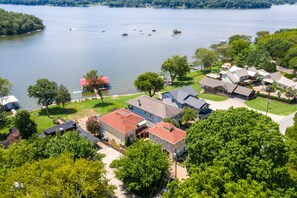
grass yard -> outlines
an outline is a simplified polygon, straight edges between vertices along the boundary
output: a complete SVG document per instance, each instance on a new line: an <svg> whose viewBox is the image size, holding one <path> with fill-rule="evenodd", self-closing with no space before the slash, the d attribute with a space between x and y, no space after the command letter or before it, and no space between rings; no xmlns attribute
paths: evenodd
<svg viewBox="0 0 297 198"><path fill-rule="evenodd" d="M199 84L198 84L203 77L205 77L205 74L201 71L195 71L190 73L189 73L186 78L181 81L180 82L177 78L174 82L174 84L166 87L165 88L165 89L161 91L164 92L179 88L184 86L188 86L190 85L198 92L198 96L205 99L215 101L223 101L229 98L227 97L214 94L204 93L199 93L201 92L201 88Z"/></svg>
<svg viewBox="0 0 297 198"><path fill-rule="evenodd" d="M126 102L130 99L137 97L142 94L132 94L134 95L114 96L108 96L104 98L104 103L102 103L100 99L92 100L91 99L83 102L73 102L66 105L65 110L60 106L54 105L49 108L50 117L47 117L46 114L45 109L41 110L38 110L31 112L31 117L36 123L38 127L38 131L42 134L42 131L53 126L54 126L53 119L56 118L63 118L66 120L73 120L88 116L101 115L108 113L109 110L122 108L126 106ZM0 134L3 133L5 134L8 133L8 129L13 125L10 125L5 128L0 129Z"/></svg>
<svg viewBox="0 0 297 198"><path fill-rule="evenodd" d="M269 109L268 112L273 114L285 116L286 115L288 115L296 111L297 111L297 106L296 104L292 104L284 103L279 101L273 100L272 99L269 105ZM257 97L257 98L245 102L246 105L254 109L255 109L266 112L267 105L267 101L266 99L261 97Z"/></svg>

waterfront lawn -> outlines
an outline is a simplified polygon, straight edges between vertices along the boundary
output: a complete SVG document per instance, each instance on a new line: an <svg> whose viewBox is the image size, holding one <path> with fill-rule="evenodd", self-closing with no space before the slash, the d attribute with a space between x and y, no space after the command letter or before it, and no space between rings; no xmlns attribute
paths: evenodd
<svg viewBox="0 0 297 198"><path fill-rule="evenodd" d="M164 92L165 92L182 87L191 85L198 93L198 97L203 98L208 100L217 101L223 101L229 98L227 97L214 94L204 93L200 93L202 89L201 88L199 84L200 81L205 75L203 71L195 71L188 74L185 79L180 80L176 79L172 85L166 86L164 90L161 91Z"/></svg>
<svg viewBox="0 0 297 198"><path fill-rule="evenodd" d="M38 131L42 133L43 130L54 126L53 119L58 118L62 118L66 120L72 120L98 115L103 115L114 109L122 108L127 106L127 101L140 95L141 94L132 94L134 95L116 96L108 96L104 98L104 103L102 103L100 99L93 100L91 99L81 102L73 102L66 105L64 110L61 106L56 105L50 106L49 109L50 117L47 117L46 114L45 109L41 110L37 110L30 113L32 117L38 126Z"/></svg>
<svg viewBox="0 0 297 198"><path fill-rule="evenodd" d="M267 112L278 115L284 115L282 116L288 115L296 111L297 111L297 105L290 104L274 100L271 100L270 104L269 105L269 111ZM257 97L257 98L250 100L246 101L245 104L251 108L256 109L261 111L266 112L267 105L267 101L266 99L261 97Z"/></svg>

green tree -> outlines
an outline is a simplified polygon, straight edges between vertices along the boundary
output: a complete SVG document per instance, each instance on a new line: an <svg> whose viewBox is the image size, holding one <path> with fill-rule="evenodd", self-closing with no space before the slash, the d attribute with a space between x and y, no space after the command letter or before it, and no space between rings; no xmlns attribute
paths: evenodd
<svg viewBox="0 0 297 198"><path fill-rule="evenodd" d="M289 61L289 67L294 70L294 74L296 77L297 69L297 56L293 58Z"/></svg>
<svg viewBox="0 0 297 198"><path fill-rule="evenodd" d="M197 112L193 109L186 107L184 109L183 107L181 121L182 124L187 126L191 126L191 125L197 118Z"/></svg>
<svg viewBox="0 0 297 198"><path fill-rule="evenodd" d="M190 72L190 67L186 56L180 57L182 56L174 55L170 58L169 58L162 64L161 69L164 72L168 72L170 76L172 83L173 83L176 77L177 75L179 79L183 78L186 74Z"/></svg>
<svg viewBox="0 0 297 198"><path fill-rule="evenodd" d="M96 116L92 116L91 118L90 116L86 122L87 130L93 134L93 135L98 136L99 136L100 132L100 124Z"/></svg>
<svg viewBox="0 0 297 198"><path fill-rule="evenodd" d="M262 37L270 34L269 31L260 31L255 34L257 35L255 39L255 44L257 44L258 40L262 38Z"/></svg>
<svg viewBox="0 0 297 198"><path fill-rule="evenodd" d="M287 88L289 89L286 89L285 94L286 98L287 96L289 100L295 97L296 97L296 93L292 88Z"/></svg>
<svg viewBox="0 0 297 198"><path fill-rule="evenodd" d="M137 77L137 78L134 82L134 86L135 86L137 90L145 92L151 97L155 95L155 93L161 91L164 87L164 83L163 79L161 79L157 73L153 72L146 72Z"/></svg>
<svg viewBox="0 0 297 198"><path fill-rule="evenodd" d="M151 191L155 184L160 183L166 179L168 175L169 162L168 157L165 153L161 152L161 146L148 141L139 140L135 142L130 146L127 149L123 156L118 160L114 160L111 165L112 168L115 168L115 176L124 183L128 191L139 192L147 192Z"/></svg>
<svg viewBox="0 0 297 198"><path fill-rule="evenodd" d="M8 95L9 94L10 94L12 86L12 85L7 79L3 78L0 77L0 97L3 97Z"/></svg>
<svg viewBox="0 0 297 198"><path fill-rule="evenodd" d="M179 124L175 119L166 118L162 121L166 123L171 123L172 124L176 127L179 128L180 127Z"/></svg>
<svg viewBox="0 0 297 198"><path fill-rule="evenodd" d="M91 92L95 92L96 96L98 96L98 94L101 100L103 104L103 101L104 103L103 96L101 91L104 81L102 80L102 76L100 76L96 70L92 70L90 71L84 75L84 77L86 80L86 81L88 84L86 88Z"/></svg>
<svg viewBox="0 0 297 198"><path fill-rule="evenodd" d="M14 121L15 126L18 128L21 134L21 136L23 139L27 139L31 137L32 135L37 133L37 126L35 122L30 118L30 115L28 111L24 110L19 110L16 114Z"/></svg>
<svg viewBox="0 0 297 198"><path fill-rule="evenodd" d="M30 85L28 88L28 96L36 98L38 100L37 103L46 107L46 111L48 117L49 116L48 107L50 105L54 102L57 96L58 87L56 83L53 81L49 81L48 79L45 78L37 80L35 85Z"/></svg>
<svg viewBox="0 0 297 198"><path fill-rule="evenodd" d="M57 95L56 102L59 106L59 104L62 104L64 110L65 107L65 104L69 102L71 102L71 94L70 94L68 89L67 88L67 87L62 84L62 85L59 86L58 89Z"/></svg>
<svg viewBox="0 0 297 198"><path fill-rule="evenodd" d="M198 63L202 64L204 69L208 68L214 65L214 63L218 61L219 56L218 55L215 51L210 50L206 48L198 48L195 52L194 57Z"/></svg>
<svg viewBox="0 0 297 198"><path fill-rule="evenodd" d="M56 158L51 158L24 164L24 165L13 170L5 180L0 180L0 187L2 190L2 197L70 197L111 197L114 193L115 187L108 184L108 180L106 178L106 172L104 169L104 165L102 162L97 160L93 161L81 158L75 161L67 155Z"/></svg>
<svg viewBox="0 0 297 198"><path fill-rule="evenodd" d="M0 128L4 127L6 123L6 117L4 108L0 105Z"/></svg>
<svg viewBox="0 0 297 198"><path fill-rule="evenodd" d="M293 43L284 38L278 38L272 37L264 40L260 40L259 45L264 48L267 52L269 52L271 57L275 60L284 58L287 53L287 52L293 45Z"/></svg>
<svg viewBox="0 0 297 198"><path fill-rule="evenodd" d="M239 40L235 40L228 44L228 51L227 53L229 57L233 59L237 56L242 52L245 50L248 50L250 46L250 42L243 39L237 39Z"/></svg>
<svg viewBox="0 0 297 198"><path fill-rule="evenodd" d="M252 37L248 35L240 35L236 34L238 35L234 35L228 38L228 40L229 44L237 40L242 40L250 42Z"/></svg>
<svg viewBox="0 0 297 198"><path fill-rule="evenodd" d="M286 184L288 177L287 170L285 167L288 157L286 151L285 143L282 136L279 131L277 124L268 117L254 111L243 108L231 108L227 110L218 110L214 112L206 119L195 123L187 132L186 140L188 155L187 168L198 167L203 169L214 164L214 160L221 161L224 167L228 168L234 176L233 179L236 183L238 179L245 179L249 173L254 180L267 182L268 187L274 187L276 185L280 188L286 188L288 184Z"/></svg>

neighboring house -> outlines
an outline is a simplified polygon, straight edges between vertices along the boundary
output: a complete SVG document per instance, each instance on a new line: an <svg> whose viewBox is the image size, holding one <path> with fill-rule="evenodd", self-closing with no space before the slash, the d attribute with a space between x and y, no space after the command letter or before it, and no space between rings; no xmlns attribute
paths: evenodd
<svg viewBox="0 0 297 198"><path fill-rule="evenodd" d="M99 89L104 90L108 90L110 87L109 81L108 77L104 76L103 76L99 78L98 79L97 85L98 84L100 84L101 88ZM88 83L86 79L84 78L82 79L80 79L80 83L81 89L82 91L86 91L87 89Z"/></svg>
<svg viewBox="0 0 297 198"><path fill-rule="evenodd" d="M163 151L167 151L170 155L172 158L176 152L177 156L182 155L185 151L186 143L185 145L185 140L186 132L176 127L170 123L160 122L148 129L149 139L153 142L162 146Z"/></svg>
<svg viewBox="0 0 297 198"><path fill-rule="evenodd" d="M204 77L200 82L201 87L203 88L205 92L213 93L215 94L222 95L230 97L235 97L243 99L250 99L254 97L255 95L255 91L251 89L241 86L232 84L206 77Z"/></svg>
<svg viewBox="0 0 297 198"><path fill-rule="evenodd" d="M291 69L285 68L280 66L276 66L276 70L279 72L287 74L292 74L295 72Z"/></svg>
<svg viewBox="0 0 297 198"><path fill-rule="evenodd" d="M297 90L297 82L295 82L283 76L282 75L280 72L275 72L270 74L263 79L263 83L264 82L268 84L271 84L275 82L277 86L282 88L286 89L290 88L294 90Z"/></svg>
<svg viewBox="0 0 297 198"><path fill-rule="evenodd" d="M0 98L0 105L4 107L4 109L8 111L12 109L17 109L21 106L19 106L19 102L15 96L11 95L7 96L5 96Z"/></svg>
<svg viewBox="0 0 297 198"><path fill-rule="evenodd" d="M200 99L198 98L198 94L192 86L188 86L177 89L168 92L162 93L162 101L165 103L183 109L181 108L187 107L196 110L199 115L199 118L204 118L208 116L211 112L210 108L209 110L209 105L204 99Z"/></svg>
<svg viewBox="0 0 297 198"><path fill-rule="evenodd" d="M228 71L223 71L219 74L221 74L221 78L223 82L231 83L233 84L246 85L246 84L254 81L257 80L257 79L259 75L257 70L255 67L245 68L241 68L236 66L232 66Z"/></svg>
<svg viewBox="0 0 297 198"><path fill-rule="evenodd" d="M57 132L61 133L59 134L64 134L65 132L77 130L77 123L73 121L68 121L63 123L47 129L45 131L44 129L44 134L47 135L56 135Z"/></svg>
<svg viewBox="0 0 297 198"><path fill-rule="evenodd" d="M147 120L153 123L157 123L161 121L166 118L178 120L181 116L181 112L182 110L178 108L171 105L165 103L159 100L154 99L147 96L139 96L139 97L132 99L127 102L129 110L143 117Z"/></svg>
<svg viewBox="0 0 297 198"><path fill-rule="evenodd" d="M120 145L125 145L126 138L130 138L131 143L132 142L134 141L134 137L142 137L146 136L146 129L148 128L146 124L147 122L144 118L136 114L125 109L120 109L108 114L107 114L103 116L98 119L100 123L101 133L110 140Z"/></svg>

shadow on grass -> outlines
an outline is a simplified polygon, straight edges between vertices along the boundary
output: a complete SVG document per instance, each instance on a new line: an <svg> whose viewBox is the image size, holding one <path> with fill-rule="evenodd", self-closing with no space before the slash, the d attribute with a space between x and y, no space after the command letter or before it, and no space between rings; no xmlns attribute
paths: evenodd
<svg viewBox="0 0 297 198"><path fill-rule="evenodd" d="M92 107L96 108L100 108L98 107L102 108L107 107L115 104L110 102L105 102L101 103L103 102L99 102Z"/></svg>
<svg viewBox="0 0 297 198"><path fill-rule="evenodd" d="M67 108L63 109L62 107L51 107L53 108L49 108L49 114L50 116L57 115L68 115L73 114L77 112L77 110L73 108ZM39 115L45 116L47 115L46 113L46 109L42 109L39 113Z"/></svg>

